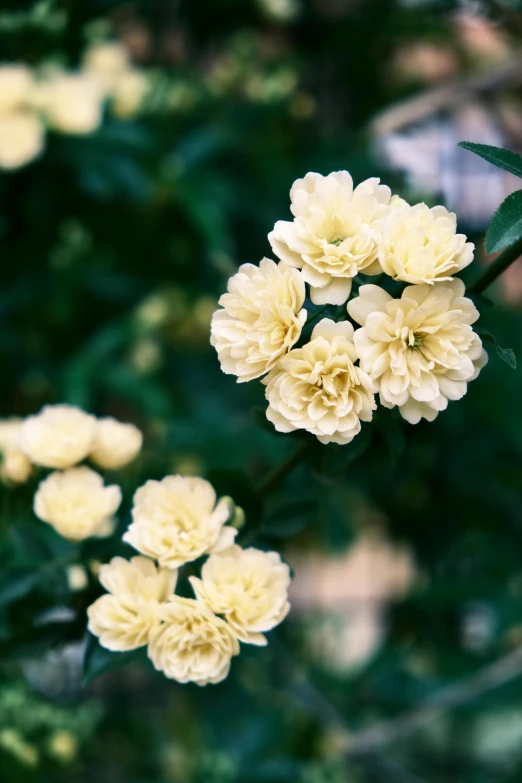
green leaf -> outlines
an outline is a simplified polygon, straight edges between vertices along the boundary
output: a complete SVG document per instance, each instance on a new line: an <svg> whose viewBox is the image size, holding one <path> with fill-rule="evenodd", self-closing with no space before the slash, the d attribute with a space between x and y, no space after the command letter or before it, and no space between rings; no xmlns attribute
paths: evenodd
<svg viewBox="0 0 522 783"><path fill-rule="evenodd" d="M522 177L522 156L505 149L493 146L469 142L460 142L458 146L474 153L490 163L511 173L518 177Z"/></svg>
<svg viewBox="0 0 522 783"><path fill-rule="evenodd" d="M33 571L21 573L16 576L10 576L0 587L0 607L4 607L28 595L38 584L40 576L38 570L31 570Z"/></svg>
<svg viewBox="0 0 522 783"><path fill-rule="evenodd" d="M84 659L83 675L82 684L85 686L102 674L130 663L143 661L146 655L145 648L141 648L127 652L112 652L101 646L97 638L89 634Z"/></svg>
<svg viewBox="0 0 522 783"><path fill-rule="evenodd" d="M488 253L495 253L511 245L522 237L522 189L509 195L504 201L494 215L487 232L486 239L486 249Z"/></svg>
<svg viewBox="0 0 522 783"><path fill-rule="evenodd" d="M516 357L513 349L501 347L494 336L488 332L478 332L479 337L484 341L492 343L495 347L496 352L500 359L510 366L511 369L516 369L517 365Z"/></svg>

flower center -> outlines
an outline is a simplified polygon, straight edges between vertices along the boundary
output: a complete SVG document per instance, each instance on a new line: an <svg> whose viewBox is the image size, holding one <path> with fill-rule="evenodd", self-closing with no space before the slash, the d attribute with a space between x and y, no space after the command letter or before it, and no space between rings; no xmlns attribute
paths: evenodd
<svg viewBox="0 0 522 783"><path fill-rule="evenodd" d="M414 349L418 349L422 347L423 343L423 339L421 335L417 334L413 334L413 341L412 348Z"/></svg>
<svg viewBox="0 0 522 783"><path fill-rule="evenodd" d="M332 239L330 244L337 246L337 247L345 241L346 237L345 237L338 236L333 239Z"/></svg>

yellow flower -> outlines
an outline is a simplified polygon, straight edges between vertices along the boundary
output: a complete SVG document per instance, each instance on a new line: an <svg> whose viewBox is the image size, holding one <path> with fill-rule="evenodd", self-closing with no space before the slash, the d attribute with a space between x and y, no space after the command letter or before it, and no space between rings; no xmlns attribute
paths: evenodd
<svg viewBox="0 0 522 783"><path fill-rule="evenodd" d="M0 65L0 115L6 115L11 114L29 105L34 84L31 71L26 65L12 63Z"/></svg>
<svg viewBox="0 0 522 783"><path fill-rule="evenodd" d="M59 73L52 76L41 88L40 105L48 122L55 130L68 134L80 135L93 133L101 124L103 104L103 95L99 86L94 79L85 74L79 73Z"/></svg>
<svg viewBox="0 0 522 783"><path fill-rule="evenodd" d="M19 168L33 160L41 154L44 146L44 129L37 116L29 112L20 110L7 115L0 114L0 168L9 170Z"/></svg>
<svg viewBox="0 0 522 783"><path fill-rule="evenodd" d="M99 637L100 644L110 650L121 651L136 649L148 643L151 630L159 621L159 613L160 603L166 601L174 592L178 572L159 568L149 558L138 556L128 561L119 557L113 558L110 563L100 567L99 578L102 585L110 593L99 598L88 609L88 627L90 632Z"/></svg>
<svg viewBox="0 0 522 783"><path fill-rule="evenodd" d="M290 574L289 567L281 561L280 555L275 552L266 552L253 548L243 549L236 545L217 554L211 555L203 566L200 579L191 576L190 580L197 598L207 605L211 611L224 617L240 641L257 645L266 645L267 641L263 634L278 625L286 616L290 608L288 601L288 590L290 583Z"/></svg>
<svg viewBox="0 0 522 783"><path fill-rule="evenodd" d="M429 208L423 202L413 206L405 205L392 210L384 224L379 250L379 258L383 271L395 279L415 284L451 280L452 276L470 264L473 259L474 244L466 242L466 235L456 233L456 216L441 206Z"/></svg>
<svg viewBox="0 0 522 783"><path fill-rule="evenodd" d="M266 398L268 402L267 417L279 432L291 432L301 428L310 432L323 443L335 442L341 444L349 443L361 430L361 421L370 421L376 406L373 394L373 384L368 374L354 364L357 359L356 351L353 341L353 327L348 321L337 323L324 318L314 328L310 341L301 348L290 351L263 381L266 386Z"/></svg>
<svg viewBox="0 0 522 783"><path fill-rule="evenodd" d="M46 467L62 469L71 467L84 459L91 452L95 430L96 421L94 417L73 406L64 405L44 406L39 414L29 417L23 422L20 432L18 445L32 463Z"/></svg>
<svg viewBox="0 0 522 783"><path fill-rule="evenodd" d="M13 419L0 420L0 452L2 455L2 464L0 470L1 477L7 483L25 483L31 474L32 470L32 464L18 446L19 437L22 423L22 419L12 418Z"/></svg>
<svg viewBox="0 0 522 783"><path fill-rule="evenodd" d="M135 69L131 69L122 74L118 79L115 85L112 95L112 110L117 117L124 119L132 118L136 116L141 108L148 93L150 88L150 82L146 75L140 71Z"/></svg>
<svg viewBox="0 0 522 783"><path fill-rule="evenodd" d="M161 481L150 480L136 492L132 513L133 521L123 539L141 553L154 558L164 567L176 568L209 552L232 544L237 531L224 526L230 515L229 503L225 498L216 505L216 494L210 483L200 478L177 476L168 476Z"/></svg>
<svg viewBox="0 0 522 783"><path fill-rule="evenodd" d="M100 467L108 469L117 469L125 466L136 458L141 449L143 438L142 433L135 425L122 423L110 417L96 420L92 450L89 456Z"/></svg>
<svg viewBox="0 0 522 783"><path fill-rule="evenodd" d="M87 51L84 57L84 69L87 74L95 80L106 94L112 93L122 75L126 73L130 67L130 61L127 49L121 44L117 42L105 42L91 46Z"/></svg>
<svg viewBox="0 0 522 783"><path fill-rule="evenodd" d="M223 620L217 617L202 603L196 600L177 597L172 597L168 603L162 605L160 609L161 624L154 626L150 633L148 655L156 669L163 672L166 676L181 683L193 682L201 686L222 681L229 673L231 658L239 653L239 643L228 624Z"/></svg>
<svg viewBox="0 0 522 783"><path fill-rule="evenodd" d="M373 285L361 286L359 296L348 303L347 309L351 317L363 326L355 332L354 340L362 369L370 375L379 392L381 404L390 409L398 405L401 416L414 425L422 418L432 421L440 411L446 408L449 400L458 400L467 392L467 383L475 378L487 361L487 355L478 336L471 327L480 315L471 300L464 297L465 287L460 279L431 285L426 284L407 286L399 299L394 299L380 287Z"/></svg>
<svg viewBox="0 0 522 783"><path fill-rule="evenodd" d="M251 264L244 264L229 281L228 292L220 298L219 303L223 309L217 310L214 314L211 327L211 344L216 348L223 373L237 375L238 382L245 382L260 377L274 367L278 359L286 353L298 340L307 316L306 310L302 309L305 298L305 285L300 273L286 264L278 264L265 257L258 267Z"/></svg>
<svg viewBox="0 0 522 783"><path fill-rule="evenodd" d="M310 297L315 304L342 304L348 299L352 285L352 279L360 272L367 274L377 274L382 271L377 260L379 240L384 220L388 214L391 191L376 178L366 180L354 189L352 177L347 171L332 172L326 177L316 173L309 173L294 183L290 192L293 221L278 221L268 238L275 254L290 266L300 268L305 281L311 285Z"/></svg>
<svg viewBox="0 0 522 783"><path fill-rule="evenodd" d="M34 498L34 513L42 520L53 526L58 533L71 540L82 540L91 536L104 533L105 526L119 507L121 500L121 489L116 485L104 487L102 477L87 467L79 467L60 472L53 472L40 484Z"/></svg>

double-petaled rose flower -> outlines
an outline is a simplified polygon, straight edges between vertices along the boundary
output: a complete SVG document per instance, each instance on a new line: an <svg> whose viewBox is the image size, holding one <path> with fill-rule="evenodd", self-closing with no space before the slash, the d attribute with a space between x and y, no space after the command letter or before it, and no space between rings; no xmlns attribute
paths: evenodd
<svg viewBox="0 0 522 783"><path fill-rule="evenodd" d="M263 381L266 385L266 398L268 402L267 417L279 432L289 432L301 429L311 432L323 443L335 442L341 444L349 443L361 430L361 421L370 421L376 407L373 392L373 383L367 372L355 365L357 354L353 339L353 327L348 321L336 323L328 319L324 319L314 327L310 341L301 348L290 351Z"/></svg>
<svg viewBox="0 0 522 783"><path fill-rule="evenodd" d="M237 531L225 525L231 514L229 501L225 498L216 504L216 494L211 484L204 479L180 476L168 476L161 481L148 480L135 494L132 515L133 520L123 539L141 553L156 559L163 567L176 568L203 555L232 544Z"/></svg>
<svg viewBox="0 0 522 783"><path fill-rule="evenodd" d="M104 486L102 476L84 465L61 472L57 471L50 474L39 486L34 498L34 511L37 517L51 525L61 535L71 540L78 541L97 535L105 535L111 532L110 521L120 505L122 496L120 487L116 485Z"/></svg>
<svg viewBox="0 0 522 783"><path fill-rule="evenodd" d="M466 235L456 233L456 216L441 205L430 209L426 204L420 203L413 206L405 205L391 210L383 226L382 237L379 244L379 260L384 272L395 279L415 284L422 283L432 283L450 280L457 273L470 264L473 259L474 245L466 240Z"/></svg>
<svg viewBox="0 0 522 783"><path fill-rule="evenodd" d="M135 649L148 643L151 630L159 621L160 603L164 602L173 594L177 579L177 571L157 567L151 559L141 556L137 556L128 561L120 557L113 558L111 562L100 567L99 580L108 593L95 601L88 609L88 627L90 632L98 637L101 645L112 651L125 651Z"/></svg>
<svg viewBox="0 0 522 783"><path fill-rule="evenodd" d="M223 372L237 376L239 383L260 377L273 368L279 358L287 352L298 340L307 316L306 310L302 309L305 298L305 283L299 271L286 264L276 264L273 260L264 258L258 267L251 264L244 264L228 282L228 292L219 299L221 308L213 314L211 329L211 343L216 348Z"/></svg>
<svg viewBox="0 0 522 783"><path fill-rule="evenodd" d="M488 360L480 339L471 327L480 316L472 301L464 296L465 288L462 280L456 279L445 283L413 285L405 288L400 298L395 299L380 287L373 285L361 286L359 296L348 303L348 313L362 327L355 332L354 340L361 367L373 380L379 393L381 403L388 408L398 406L403 417L413 425L423 418L432 421L440 411L446 408L449 400L458 400L466 393L467 383L475 378Z"/></svg>
<svg viewBox="0 0 522 783"><path fill-rule="evenodd" d="M239 642L231 627L222 619L216 616L200 601L176 596L161 606L159 615L161 623L153 626L150 635L148 654L155 668L170 678L182 683L193 682L199 685L215 684L225 679L230 670L231 658L239 653Z"/></svg>
<svg viewBox="0 0 522 783"><path fill-rule="evenodd" d="M276 627L286 616L290 608L288 601L288 590L290 583L290 571L277 552L266 552L253 548L244 549L235 545L221 552L210 556L203 566L200 579L194 577L190 578L196 596L213 612L224 617L240 641L256 645L266 645L267 641L264 633Z"/></svg>
<svg viewBox="0 0 522 783"><path fill-rule="evenodd" d="M391 192L387 186L381 185L378 178L368 179L354 188L352 178L347 171L338 171L325 177L317 173L310 173L295 182L290 192L293 221L278 221L268 237L274 253L290 266L301 269L304 280L311 286L310 293L312 301L316 304L344 304L350 295L353 278L360 272L371 275L382 272L378 259L378 252L383 223L389 212Z"/></svg>

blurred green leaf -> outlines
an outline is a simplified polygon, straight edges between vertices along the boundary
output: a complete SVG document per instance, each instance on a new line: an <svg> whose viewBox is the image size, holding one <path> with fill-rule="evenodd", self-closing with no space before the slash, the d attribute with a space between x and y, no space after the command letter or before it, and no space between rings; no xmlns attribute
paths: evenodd
<svg viewBox="0 0 522 783"><path fill-rule="evenodd" d="M107 672L134 662L142 662L146 660L146 653L145 648L141 648L126 652L112 652L101 646L97 638L89 634L87 641L87 646L85 651L82 682L84 687L99 676Z"/></svg>
<svg viewBox="0 0 522 783"><path fill-rule="evenodd" d="M23 598L33 591L39 583L40 575L38 571L34 569L33 570L16 574L10 574L0 585L0 607L4 607Z"/></svg>

